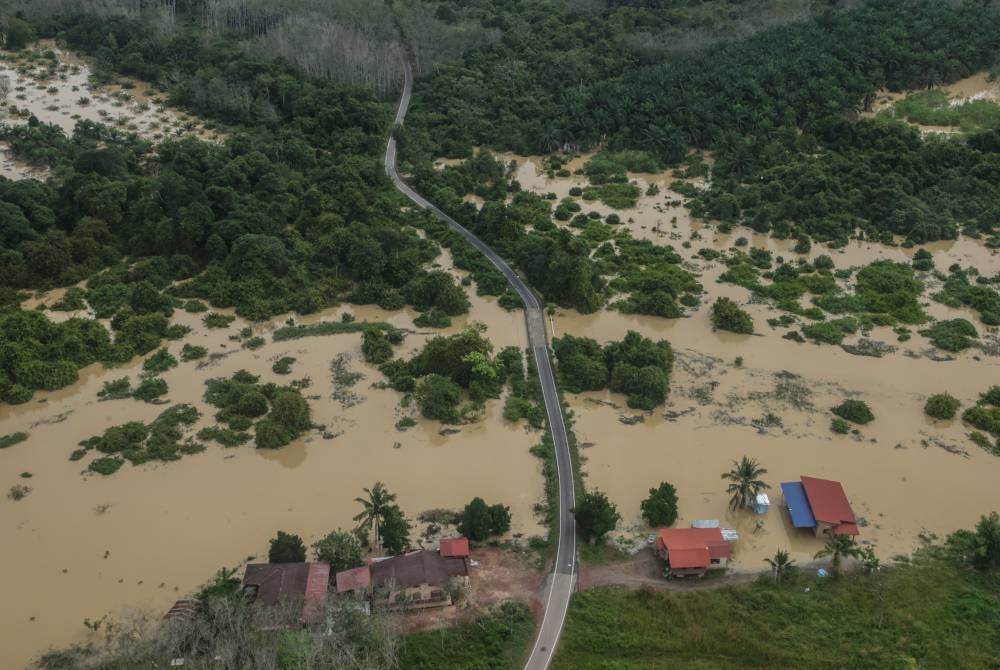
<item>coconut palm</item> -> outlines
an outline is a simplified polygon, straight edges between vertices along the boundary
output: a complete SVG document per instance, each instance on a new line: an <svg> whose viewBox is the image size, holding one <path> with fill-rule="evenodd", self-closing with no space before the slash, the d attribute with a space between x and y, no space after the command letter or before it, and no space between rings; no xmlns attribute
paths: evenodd
<svg viewBox="0 0 1000 670"><path fill-rule="evenodd" d="M791 559L787 551L779 549L776 553L773 558L765 558L764 561L768 563L771 567L774 578L776 584L780 584L782 576L794 566L795 561Z"/></svg>
<svg viewBox="0 0 1000 670"><path fill-rule="evenodd" d="M381 482L377 482L370 488L364 488L363 490L367 497L359 497L354 500L362 505L362 511L354 517L354 521L358 522L359 528L368 527L374 527L375 548L380 547L380 535L386 509L396 500L396 494L390 493Z"/></svg>
<svg viewBox="0 0 1000 670"><path fill-rule="evenodd" d="M730 481L727 491L731 496L730 503L731 510L735 511L740 508L746 508L753 505L758 494L765 489L770 489L769 485L758 478L768 472L756 460L743 456L739 462L733 460L733 468L728 472L721 475L722 479Z"/></svg>
<svg viewBox="0 0 1000 670"><path fill-rule="evenodd" d="M862 548L858 546L854 538L848 535L831 535L827 540L824 548L815 554L815 558L831 557L831 569L835 575L839 575L841 566L842 559L846 557L859 558L862 556Z"/></svg>

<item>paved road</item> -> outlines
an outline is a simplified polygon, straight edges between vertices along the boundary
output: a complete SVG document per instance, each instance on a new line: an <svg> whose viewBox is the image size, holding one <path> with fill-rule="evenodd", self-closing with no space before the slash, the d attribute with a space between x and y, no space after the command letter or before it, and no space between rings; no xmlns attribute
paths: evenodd
<svg viewBox="0 0 1000 670"><path fill-rule="evenodd" d="M549 578L543 620L530 656L525 666L526 670L546 670L561 634L571 596L574 590L577 568L575 520L571 511L575 505L574 480L568 438L549 354L544 308L525 283L496 252L472 233L409 187L397 172L396 138L389 138L385 155L385 170L397 189L417 205L429 211L460 234L487 258L505 277L524 302L526 327L529 343L539 376L550 430L555 445L559 490L559 541L552 573ZM402 125L408 109L412 91L412 70L407 62L403 90L395 119L396 125Z"/></svg>

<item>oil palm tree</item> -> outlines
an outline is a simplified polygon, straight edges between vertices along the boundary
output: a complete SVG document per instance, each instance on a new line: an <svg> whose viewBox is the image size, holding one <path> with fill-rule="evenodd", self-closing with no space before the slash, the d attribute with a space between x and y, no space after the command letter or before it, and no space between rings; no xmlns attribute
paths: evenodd
<svg viewBox="0 0 1000 670"><path fill-rule="evenodd" d="M731 482L727 488L727 493L731 494L730 507L733 511L753 505L758 494L765 489L770 489L769 485L758 478L768 472L756 460L743 456L739 462L733 460L733 468L728 472L722 474L721 478Z"/></svg>
<svg viewBox="0 0 1000 670"><path fill-rule="evenodd" d="M830 557L832 570L835 575L839 575L842 561L844 557L861 558L862 554L862 549L857 544L854 538L848 535L831 535L827 540L824 548L815 554L815 559Z"/></svg>
<svg viewBox="0 0 1000 670"><path fill-rule="evenodd" d="M794 566L795 561L791 559L787 551L779 549L776 553L773 558L765 558L764 561L768 563L771 567L774 578L776 584L780 584L782 576Z"/></svg>
<svg viewBox="0 0 1000 670"><path fill-rule="evenodd" d="M375 548L380 547L380 535L386 509L396 500L396 494L389 492L381 482L377 481L371 488L363 488L366 497L358 497L354 500L361 504L363 509L354 519L358 524L359 528L374 527Z"/></svg>

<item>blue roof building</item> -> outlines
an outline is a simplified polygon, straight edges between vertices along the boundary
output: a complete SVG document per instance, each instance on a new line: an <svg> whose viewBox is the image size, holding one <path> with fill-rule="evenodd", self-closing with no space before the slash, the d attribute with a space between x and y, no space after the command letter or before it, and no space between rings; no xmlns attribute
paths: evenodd
<svg viewBox="0 0 1000 670"><path fill-rule="evenodd" d="M817 523L810 505L802 482L787 482L780 485L794 527L816 529Z"/></svg>

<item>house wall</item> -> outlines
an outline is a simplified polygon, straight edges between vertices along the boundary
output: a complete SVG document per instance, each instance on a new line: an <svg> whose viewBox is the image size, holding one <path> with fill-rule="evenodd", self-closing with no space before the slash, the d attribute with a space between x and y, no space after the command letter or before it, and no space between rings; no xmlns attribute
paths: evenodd
<svg viewBox="0 0 1000 670"><path fill-rule="evenodd" d="M833 524L825 522L817 521L817 525L814 530L815 535L818 539L832 534Z"/></svg>

